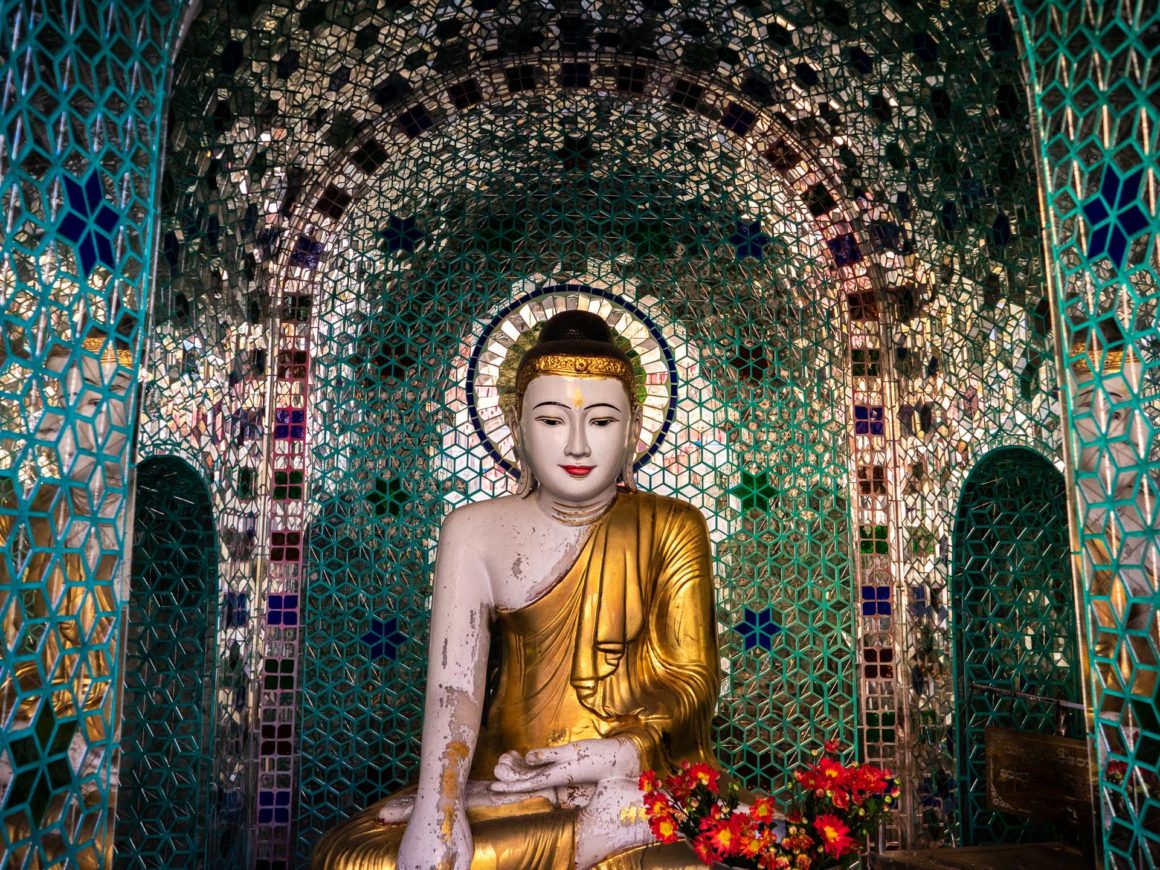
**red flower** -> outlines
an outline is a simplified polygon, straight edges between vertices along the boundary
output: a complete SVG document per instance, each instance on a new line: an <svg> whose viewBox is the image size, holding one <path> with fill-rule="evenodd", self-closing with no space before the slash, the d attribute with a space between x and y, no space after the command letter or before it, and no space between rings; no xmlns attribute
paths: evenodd
<svg viewBox="0 0 1160 870"><path fill-rule="evenodd" d="M668 844L677 842L680 838L678 826L675 817L670 814L658 814L649 816L649 826L652 833L660 842Z"/></svg>
<svg viewBox="0 0 1160 870"><path fill-rule="evenodd" d="M640 774L638 782L638 788L646 794L653 793L659 789L661 785L660 780L657 774L654 770L647 770Z"/></svg>
<svg viewBox="0 0 1160 870"><path fill-rule="evenodd" d="M850 828L841 821L835 814L823 814L814 819L813 826L815 830L819 835L825 852L832 857L839 858L855 849L855 841L849 836Z"/></svg>
<svg viewBox="0 0 1160 870"><path fill-rule="evenodd" d="M850 794L846 791L842 789L838 789L834 791L831 799L833 804L836 809L843 810L848 809L850 805Z"/></svg>
<svg viewBox="0 0 1160 870"><path fill-rule="evenodd" d="M676 808L670 799L662 792L650 792L645 795L643 801L646 811L649 816L656 815L671 815L675 812Z"/></svg>
<svg viewBox="0 0 1160 870"><path fill-rule="evenodd" d="M1107 764L1105 772L1105 778L1110 782L1114 784L1120 784L1124 781L1128 768L1128 764L1124 761L1112 761Z"/></svg>
<svg viewBox="0 0 1160 870"><path fill-rule="evenodd" d="M706 836L715 858L719 860L740 855L743 837L750 823L748 815L742 812L736 812L729 816L721 819L708 818L701 821L702 836Z"/></svg>
<svg viewBox="0 0 1160 870"><path fill-rule="evenodd" d="M834 754L839 751L840 745L836 739L829 739L824 742L824 751L829 754Z"/></svg>
<svg viewBox="0 0 1160 870"><path fill-rule="evenodd" d="M828 784L828 787L832 787L834 783L839 783L845 781L847 777L847 769L840 763L829 758L823 757L818 763L817 768Z"/></svg>
<svg viewBox="0 0 1160 870"><path fill-rule="evenodd" d="M692 840L691 845L694 852L701 862L708 865L713 863L720 858L716 853L708 833L702 833Z"/></svg>
<svg viewBox="0 0 1160 870"><path fill-rule="evenodd" d="M749 811L750 816L756 821L765 824L771 824L775 817L775 811L776 805L772 798L768 797L758 797L754 801Z"/></svg>
<svg viewBox="0 0 1160 870"><path fill-rule="evenodd" d="M686 767L687 774L692 784L704 786L711 792L715 794L719 793L719 784L720 772L704 762L698 762Z"/></svg>

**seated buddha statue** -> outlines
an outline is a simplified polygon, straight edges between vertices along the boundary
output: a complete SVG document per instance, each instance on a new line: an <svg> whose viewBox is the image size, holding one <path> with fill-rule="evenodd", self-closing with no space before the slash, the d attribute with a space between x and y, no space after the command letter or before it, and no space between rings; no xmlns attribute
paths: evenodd
<svg viewBox="0 0 1160 870"><path fill-rule="evenodd" d="M546 870L704 867L684 844L659 845L650 834L636 780L645 768L667 774L684 760L713 762L709 726L720 683L708 533L702 514L685 502L636 491L632 471L642 419L632 363L616 345L603 318L573 310L552 317L518 366L510 422L521 472L518 492L451 511L440 530L435 571L421 757L417 786L379 802L328 832L313 851L313 870ZM499 632L498 684L484 705L491 633Z"/></svg>

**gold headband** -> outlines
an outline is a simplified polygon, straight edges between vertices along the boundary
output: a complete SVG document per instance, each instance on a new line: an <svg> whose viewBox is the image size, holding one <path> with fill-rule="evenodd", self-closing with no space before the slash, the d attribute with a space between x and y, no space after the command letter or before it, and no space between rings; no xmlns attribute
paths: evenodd
<svg viewBox="0 0 1160 870"><path fill-rule="evenodd" d="M624 386L632 404L636 403L634 374L632 366L622 360L610 357L568 354L547 354L521 364L517 375L516 392L518 399L522 399L528 385L536 376L549 375L578 378L617 378Z"/></svg>
<svg viewBox="0 0 1160 870"><path fill-rule="evenodd" d="M134 361L132 350L116 348L115 343L102 337L91 337L83 340L81 345L84 350L93 353L100 353L100 363L105 364L117 364L131 369Z"/></svg>
<svg viewBox="0 0 1160 870"><path fill-rule="evenodd" d="M1126 359L1129 364L1139 363L1139 359L1134 350L1110 350L1103 354L1103 364L1101 370L1103 374L1113 374L1121 371ZM1071 347L1071 354L1079 357L1072 362L1072 369L1077 375L1087 377L1093 372L1085 352L1089 349L1082 342L1078 342ZM1096 356L1099 350L1095 350Z"/></svg>

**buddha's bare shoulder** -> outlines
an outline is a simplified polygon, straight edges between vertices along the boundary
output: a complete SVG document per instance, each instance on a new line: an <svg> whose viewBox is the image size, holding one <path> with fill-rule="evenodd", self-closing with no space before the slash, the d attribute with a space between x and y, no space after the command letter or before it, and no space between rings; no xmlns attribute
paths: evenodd
<svg viewBox="0 0 1160 870"><path fill-rule="evenodd" d="M462 505L451 511L444 520L440 535L453 537L457 541L470 539L479 540L480 533L495 534L514 524L518 524L528 511L528 501L512 495L506 495L494 498Z"/></svg>

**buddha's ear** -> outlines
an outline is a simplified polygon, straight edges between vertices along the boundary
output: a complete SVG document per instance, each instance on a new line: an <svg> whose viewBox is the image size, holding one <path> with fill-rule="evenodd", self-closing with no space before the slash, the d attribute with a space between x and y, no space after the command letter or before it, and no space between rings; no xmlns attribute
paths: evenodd
<svg viewBox="0 0 1160 870"><path fill-rule="evenodd" d="M504 408L504 416L512 435L516 469L518 477L515 495L520 498L526 498L535 488L536 481L524 456L522 444L522 434L520 430L520 419L517 410L510 405Z"/></svg>
<svg viewBox="0 0 1160 870"><path fill-rule="evenodd" d="M638 444L643 423L643 408L639 405L633 405L626 441L623 464L620 477L625 488L632 493L638 490L635 480L635 472L634 467L636 455L636 445Z"/></svg>

